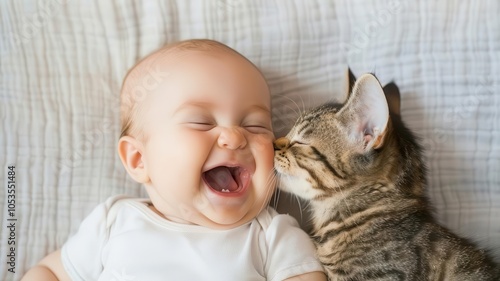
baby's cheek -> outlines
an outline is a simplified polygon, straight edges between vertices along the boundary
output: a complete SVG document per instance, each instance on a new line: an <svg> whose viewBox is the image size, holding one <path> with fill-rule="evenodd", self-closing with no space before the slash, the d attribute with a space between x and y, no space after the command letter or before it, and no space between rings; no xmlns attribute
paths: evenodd
<svg viewBox="0 0 500 281"><path fill-rule="evenodd" d="M258 146L261 149L269 149L273 150L273 138L271 135L263 134L260 134L252 136L252 143L254 143L254 146Z"/></svg>
<svg viewBox="0 0 500 281"><path fill-rule="evenodd" d="M273 165L274 152L273 143L273 136L271 135L259 134L261 135L256 135L252 137L252 148L254 155L261 157L264 161L264 162L268 164L269 164L271 168Z"/></svg>

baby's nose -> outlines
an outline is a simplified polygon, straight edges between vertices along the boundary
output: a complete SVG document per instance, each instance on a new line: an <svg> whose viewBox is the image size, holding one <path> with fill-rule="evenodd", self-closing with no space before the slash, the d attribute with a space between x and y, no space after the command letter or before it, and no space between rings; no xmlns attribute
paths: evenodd
<svg viewBox="0 0 500 281"><path fill-rule="evenodd" d="M247 141L244 135L240 130L238 127L230 127L226 128L223 128L218 140L218 143L220 147L234 150L243 148L247 145Z"/></svg>

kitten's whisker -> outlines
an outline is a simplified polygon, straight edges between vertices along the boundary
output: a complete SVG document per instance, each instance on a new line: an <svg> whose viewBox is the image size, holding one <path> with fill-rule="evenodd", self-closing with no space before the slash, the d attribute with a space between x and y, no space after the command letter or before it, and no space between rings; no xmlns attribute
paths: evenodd
<svg viewBox="0 0 500 281"><path fill-rule="evenodd" d="M290 196L289 201L290 201L290 205L293 205L294 204L293 200L297 201L297 203L299 207L300 214L300 218L302 221L302 208L300 203L299 196L295 195L297 194L291 193L290 194L294 196ZM291 176L289 175L285 175L289 178L291 178Z"/></svg>
<svg viewBox="0 0 500 281"><path fill-rule="evenodd" d="M285 105L284 107L291 109L297 116L301 116L300 109L298 111L291 107L292 106Z"/></svg>
<svg viewBox="0 0 500 281"><path fill-rule="evenodd" d="M276 209L277 208L279 200L280 194L281 194L281 190L277 187L274 194L275 194L274 199L273 205ZM281 175L276 173L275 174L277 181L277 183L278 185L281 180Z"/></svg>
<svg viewBox="0 0 500 281"><path fill-rule="evenodd" d="M287 96L283 95L277 95L287 99L293 103L297 109L297 111L296 111L291 107L287 105L284 106L291 108L289 109L291 109L297 114L299 115L297 116L302 116L302 113L298 104L294 100Z"/></svg>
<svg viewBox="0 0 500 281"><path fill-rule="evenodd" d="M302 222L303 219L303 214L302 209L303 211L300 198L296 195L295 196L298 203L300 214L300 218Z"/></svg>
<svg viewBox="0 0 500 281"><path fill-rule="evenodd" d="M268 177L266 180L265 186L267 187L267 191L266 198L270 198L269 199L272 197L272 193L275 191L276 187L276 179L277 177L275 172L273 168L273 171ZM268 203L270 202L266 201L267 204L270 204ZM264 207L263 205L262 207Z"/></svg>
<svg viewBox="0 0 500 281"><path fill-rule="evenodd" d="M277 208L279 203L279 199L281 194L281 190L278 189L275 193L274 202L274 207L276 207Z"/></svg>
<svg viewBox="0 0 500 281"><path fill-rule="evenodd" d="M301 115L306 112L306 107L304 101L302 97L302 95L298 96L300 97L302 104L303 110L301 113L299 109L299 112L302 114L299 116L303 116Z"/></svg>

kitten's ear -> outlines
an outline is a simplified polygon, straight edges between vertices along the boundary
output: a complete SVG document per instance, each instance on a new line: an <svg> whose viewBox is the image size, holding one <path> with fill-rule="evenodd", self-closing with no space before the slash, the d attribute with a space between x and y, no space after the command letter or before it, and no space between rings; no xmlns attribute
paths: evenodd
<svg viewBox="0 0 500 281"><path fill-rule="evenodd" d="M354 84L355 84L356 80L356 78L351 69L348 66L347 75L347 84L345 88L346 90L346 100L349 99L350 96L352 92Z"/></svg>
<svg viewBox="0 0 500 281"><path fill-rule="evenodd" d="M352 92L353 88L356 81L356 77L355 76L350 68L348 68L348 97Z"/></svg>
<svg viewBox="0 0 500 281"><path fill-rule="evenodd" d="M351 131L351 136L357 141L363 141L365 150L377 149L383 146L384 141L387 131L387 126L389 118L389 108L382 88L378 80L371 74L365 74L358 79L354 85L352 93L345 105L339 113L343 115Z"/></svg>
<svg viewBox="0 0 500 281"><path fill-rule="evenodd" d="M383 89L384 93L386 97L390 113L400 116L400 103L401 105L400 99L401 101L400 92L398 87L394 82L390 82L390 83L384 86Z"/></svg>

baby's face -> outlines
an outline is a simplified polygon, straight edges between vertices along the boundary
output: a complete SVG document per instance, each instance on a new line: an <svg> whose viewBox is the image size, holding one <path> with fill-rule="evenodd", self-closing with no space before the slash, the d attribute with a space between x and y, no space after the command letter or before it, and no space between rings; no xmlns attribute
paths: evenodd
<svg viewBox="0 0 500 281"><path fill-rule="evenodd" d="M268 202L274 188L273 159L274 154L269 91L264 79L258 71L249 63L236 55L223 53L209 54L192 51L170 61L169 74L148 97L141 118L146 139L142 159L150 181L145 184L155 208L163 215L173 221L196 224L213 228L229 228L241 225L253 219Z"/></svg>

